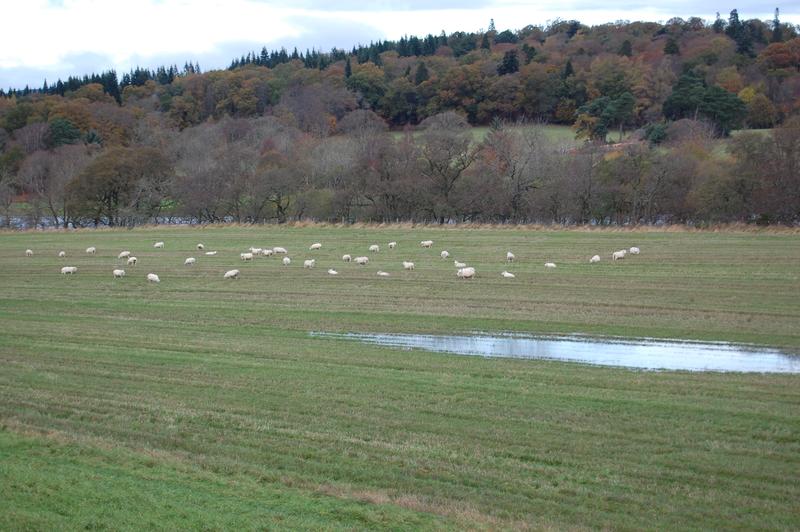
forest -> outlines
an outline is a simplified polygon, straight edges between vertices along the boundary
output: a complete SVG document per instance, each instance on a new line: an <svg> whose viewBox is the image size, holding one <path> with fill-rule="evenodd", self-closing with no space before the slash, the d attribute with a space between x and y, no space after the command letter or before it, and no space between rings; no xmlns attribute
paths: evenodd
<svg viewBox="0 0 800 532"><path fill-rule="evenodd" d="M378 221L598 224L700 224L728 222L796 224L800 219L800 39L797 27L780 21L742 20L735 10L712 22L675 18L665 22L620 22L589 27L573 20L498 32L491 22L487 31L409 37L327 52L261 49L233 59L228 69L203 71L197 63L134 69L119 78L114 70L0 92L0 224L9 227L130 226L147 223L281 222L304 219L339 222Z"/></svg>

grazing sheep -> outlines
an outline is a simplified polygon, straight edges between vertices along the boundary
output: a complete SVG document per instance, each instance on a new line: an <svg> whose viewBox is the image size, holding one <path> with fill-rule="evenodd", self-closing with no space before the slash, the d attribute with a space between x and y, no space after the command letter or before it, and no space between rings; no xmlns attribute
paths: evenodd
<svg viewBox="0 0 800 532"><path fill-rule="evenodd" d="M148 282L159 283L160 283L160 279L159 276L153 273L148 273L146 277Z"/></svg>
<svg viewBox="0 0 800 532"><path fill-rule="evenodd" d="M265 256L272 256L274 253L275 252L271 249L266 249L266 248L262 250L262 255Z"/></svg>
<svg viewBox="0 0 800 532"><path fill-rule="evenodd" d="M380 250L380 249L379 245L375 244L371 245L370 245L368 250L371 252L379 252Z"/></svg>
<svg viewBox="0 0 800 532"><path fill-rule="evenodd" d="M153 247L159 249L165 248L164 247L164 243L163 241L159 241L159 242L154 243Z"/></svg>
<svg viewBox="0 0 800 532"><path fill-rule="evenodd" d="M137 257L133 256L135 257L129 257L127 261L127 264L130 265L136 265L137 261L138 261Z"/></svg>
<svg viewBox="0 0 800 532"><path fill-rule="evenodd" d="M431 248L433 244L433 241L431 240L423 240L425 241L421 241L420 244L423 248Z"/></svg>
<svg viewBox="0 0 800 532"><path fill-rule="evenodd" d="M619 250L621 251L616 251L612 253L612 260L615 260L613 261L624 259L627 252L626 250Z"/></svg>
<svg viewBox="0 0 800 532"><path fill-rule="evenodd" d="M121 278L125 276L126 274L125 270L121 269L115 269L114 268L113 273L114 278Z"/></svg>
<svg viewBox="0 0 800 532"><path fill-rule="evenodd" d="M326 272L330 275L334 275L332 276L338 275L338 273L337 271L333 269L330 269Z"/></svg>
<svg viewBox="0 0 800 532"><path fill-rule="evenodd" d="M228 271L223 275L224 279L238 279L240 272L237 268L232 270Z"/></svg>
<svg viewBox="0 0 800 532"><path fill-rule="evenodd" d="M465 267L467 268L462 268L457 271L457 277L465 279L470 279L474 277L476 273L475 268L471 267Z"/></svg>
<svg viewBox="0 0 800 532"><path fill-rule="evenodd" d="M315 259L312 259L308 260L304 260L303 267L307 269L309 269L314 268L315 264Z"/></svg>
<svg viewBox="0 0 800 532"><path fill-rule="evenodd" d="M507 262L514 262L515 258L516 258L514 254L510 251L508 251L506 257Z"/></svg>
<svg viewBox="0 0 800 532"><path fill-rule="evenodd" d="M501 271L501 276L505 278L515 278L515 276L514 274L507 271L503 271L502 273Z"/></svg>
<svg viewBox="0 0 800 532"><path fill-rule="evenodd" d="M250 249L250 253L251 253L255 256L261 255L262 251L262 248L258 248L252 247Z"/></svg>
<svg viewBox="0 0 800 532"><path fill-rule="evenodd" d="M63 250L58 252L58 257L61 258L65 258L66 256L65 250L64 252Z"/></svg>
<svg viewBox="0 0 800 532"><path fill-rule="evenodd" d="M286 266L290 265L291 263L291 259L288 257L284 257L282 260L283 265Z"/></svg>
<svg viewBox="0 0 800 532"><path fill-rule="evenodd" d="M191 257L189 258L188 258L184 261L184 265L191 265L195 264L196 260L195 258Z"/></svg>
<svg viewBox="0 0 800 532"><path fill-rule="evenodd" d="M461 269L466 267L466 265L465 263L454 260L454 264L455 268Z"/></svg>
<svg viewBox="0 0 800 532"><path fill-rule="evenodd" d="M33 256L33 251L30 249L26 249L25 253L27 257L29 257Z"/></svg>
<svg viewBox="0 0 800 532"><path fill-rule="evenodd" d="M209 251L204 253L206 254L204 255L209 256L215 256L217 253L217 251Z"/></svg>
<svg viewBox="0 0 800 532"><path fill-rule="evenodd" d="M350 254L346 254L342 256L342 260L345 262L351 262L352 258Z"/></svg>
<svg viewBox="0 0 800 532"><path fill-rule="evenodd" d="M595 255L591 257L589 262L592 263L596 263L601 261L599 260L601 260L599 255Z"/></svg>
<svg viewBox="0 0 800 532"><path fill-rule="evenodd" d="M444 250L443 250L440 255L442 259L446 259L449 258L450 255L448 251Z"/></svg>
<svg viewBox="0 0 800 532"><path fill-rule="evenodd" d="M71 266L66 266L61 268L61 274L75 274L77 271L77 267Z"/></svg>
<svg viewBox="0 0 800 532"><path fill-rule="evenodd" d="M197 247L197 250L204 250L204 245L202 243L198 243L196 247Z"/></svg>
<svg viewBox="0 0 800 532"><path fill-rule="evenodd" d="M546 268L548 268L552 269L557 267L555 263L549 262L548 262L544 264L545 269Z"/></svg>
<svg viewBox="0 0 800 532"><path fill-rule="evenodd" d="M387 272L382 271L378 271L377 274L377 276L385 277L389 277L391 275Z"/></svg>
<svg viewBox="0 0 800 532"><path fill-rule="evenodd" d="M318 250L322 248L322 244L318 242L317 243L313 243L309 248L311 250Z"/></svg>
<svg viewBox="0 0 800 532"><path fill-rule="evenodd" d="M89 254L96 254L96 247L92 246L87 248L86 249L86 253Z"/></svg>
<svg viewBox="0 0 800 532"><path fill-rule="evenodd" d="M629 250L630 253L634 255L636 255L640 254L640 249L637 247L631 247Z"/></svg>
<svg viewBox="0 0 800 532"><path fill-rule="evenodd" d="M130 257L131 253L130 251L123 251L119 253L118 258L119 259L127 258Z"/></svg>
<svg viewBox="0 0 800 532"><path fill-rule="evenodd" d="M245 253L240 253L240 259L244 261L252 261L253 259L253 254L252 252L249 252Z"/></svg>
<svg viewBox="0 0 800 532"><path fill-rule="evenodd" d="M396 245L397 247L397 242L393 241L388 243L388 248L391 249L395 249Z"/></svg>
<svg viewBox="0 0 800 532"><path fill-rule="evenodd" d="M285 248L281 247L275 247L274 246L273 251L275 254L286 254L287 252L287 250Z"/></svg>
<svg viewBox="0 0 800 532"><path fill-rule="evenodd" d="M355 263L360 265L364 265L368 264L369 260L369 258L364 256L360 257L356 257L354 260Z"/></svg>
<svg viewBox="0 0 800 532"><path fill-rule="evenodd" d="M414 262L407 261L403 261L402 264L404 269L407 270L414 270L415 268L415 266Z"/></svg>

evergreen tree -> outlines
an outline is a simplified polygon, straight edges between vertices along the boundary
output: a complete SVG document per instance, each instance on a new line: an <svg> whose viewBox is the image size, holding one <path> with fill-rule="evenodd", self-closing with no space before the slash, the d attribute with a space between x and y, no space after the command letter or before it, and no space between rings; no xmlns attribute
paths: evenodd
<svg viewBox="0 0 800 532"><path fill-rule="evenodd" d="M712 26L714 32L717 33L722 33L725 29L725 23L720 16L720 12L717 12L715 21Z"/></svg>
<svg viewBox="0 0 800 532"><path fill-rule="evenodd" d="M486 34L485 32L482 38L480 49L484 49L489 50L490 48L490 44L488 36L487 32Z"/></svg>
<svg viewBox="0 0 800 532"><path fill-rule="evenodd" d="M618 52L618 54L623 56L630 57L632 56L632 45L630 40L626 39L622 43Z"/></svg>
<svg viewBox="0 0 800 532"><path fill-rule="evenodd" d="M490 20L488 31L488 32L493 33L497 32L496 31L495 23L492 17Z"/></svg>
<svg viewBox="0 0 800 532"><path fill-rule="evenodd" d="M519 63L516 50L510 50L505 53L500 65L498 66L497 71L498 75L504 75L513 73L519 71Z"/></svg>
<svg viewBox="0 0 800 532"><path fill-rule="evenodd" d="M425 64L425 62L420 62L417 67L415 74L414 79L415 84L418 85L425 81L429 80L429 73Z"/></svg>
<svg viewBox="0 0 800 532"><path fill-rule="evenodd" d="M783 41L782 27L779 18L779 8L776 8L774 18L772 24L772 35L771 42L776 43Z"/></svg>
<svg viewBox="0 0 800 532"><path fill-rule="evenodd" d="M562 75L562 79L566 79L569 77L574 75L574 69L570 59L568 59L566 64L565 65Z"/></svg>
<svg viewBox="0 0 800 532"><path fill-rule="evenodd" d="M345 69L344 73L346 80L348 77L349 79L352 74L352 70L351 63L349 55L346 60Z"/></svg>
<svg viewBox="0 0 800 532"><path fill-rule="evenodd" d="M529 64L533 59L537 53L535 48L531 46L526 43L522 44L522 51L525 57L525 65Z"/></svg>
<svg viewBox="0 0 800 532"><path fill-rule="evenodd" d="M679 46L674 38L670 37L666 42L664 47L663 52L668 55L679 55L680 53Z"/></svg>

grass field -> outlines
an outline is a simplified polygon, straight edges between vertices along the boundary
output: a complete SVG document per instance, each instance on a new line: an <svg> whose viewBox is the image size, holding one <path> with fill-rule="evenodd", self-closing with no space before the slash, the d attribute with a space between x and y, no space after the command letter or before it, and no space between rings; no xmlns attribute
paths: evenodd
<svg viewBox="0 0 800 532"><path fill-rule="evenodd" d="M270 226L150 229L0 234L0 529L151 528L254 529L433 528L798 529L800 519L800 376L636 371L552 362L463 357L390 349L309 335L309 331L426 332L513 331L659 337L756 343L800 351L800 234L789 232L659 232ZM273 257L242 264L237 255L249 246L286 246L295 262L287 269ZM451 262L437 257L441 248L478 269L475 281L458 281ZM111 278L118 251L130 249L140 260L121 281ZM372 242L383 247L366 268L340 262L342 253L363 254ZM642 255L612 264L609 252L636 244ZM501 279L507 249L517 254L516 280ZM220 253L208 258L193 249L198 241ZM239 281L223 281L224 270L241 269ZM301 259L317 257L317 269L304 271ZM77 276L61 276L62 265L78 266ZM402 272L401 260L415 260L416 272ZM161 275L159 285L144 282L148 271ZM420 249L419 240L434 239L433 250ZM193 268L181 265L187 256L199 257ZM595 252L604 257L600 265L587 264ZM324 244L319 253L306 250L316 240ZM85 256L84 248L97 245L98 256ZM541 267L546 260L559 264L553 272ZM152 249L155 240L166 241L166 250ZM391 278L377 278L378 268L393 273ZM341 272L336 278L325 274L331 265Z"/></svg>

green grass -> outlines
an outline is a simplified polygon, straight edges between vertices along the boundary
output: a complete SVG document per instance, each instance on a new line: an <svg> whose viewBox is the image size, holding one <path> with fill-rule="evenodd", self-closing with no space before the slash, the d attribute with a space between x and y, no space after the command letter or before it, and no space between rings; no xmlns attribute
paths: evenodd
<svg viewBox="0 0 800 532"><path fill-rule="evenodd" d="M149 528L578 528L667 529L798 528L800 524L800 376L636 371L543 361L493 360L390 349L309 335L308 331L425 332L514 331L726 340L800 349L800 235L790 233L551 231L492 229L271 227L0 233L0 529ZM237 254L251 246L287 246L295 263L286 269L273 257L242 264ZM382 249L365 268L339 262L342 253L365 254L368 244L398 240L398 250ZM441 248L478 268L477 280L457 281L452 264L437 257ZM122 281L111 278L118 251L131 249L140 261ZM610 251L635 244L643 255L612 264ZM513 282L499 277L509 248L518 256ZM193 248L200 240L220 255L207 258ZM223 271L242 269L240 281L222 281ZM316 270L302 270L302 258L317 256ZM58 274L64 264L79 266L74 278ZM415 272L402 272L399 261L415 260ZM162 277L158 286L143 280L151 270ZM433 238L434 250L421 250L419 240ZM314 240L324 243L321 252L306 251ZM187 256L199 257L194 268L181 265ZM82 253L89 244L99 247L97 257ZM559 269L545 272L544 261L556 261ZM604 256L600 265L587 264L594 253ZM394 274L386 280L375 277L378 268ZM331 265L341 272L336 278L324 274ZM155 240L165 240L166 250L152 249Z"/></svg>

